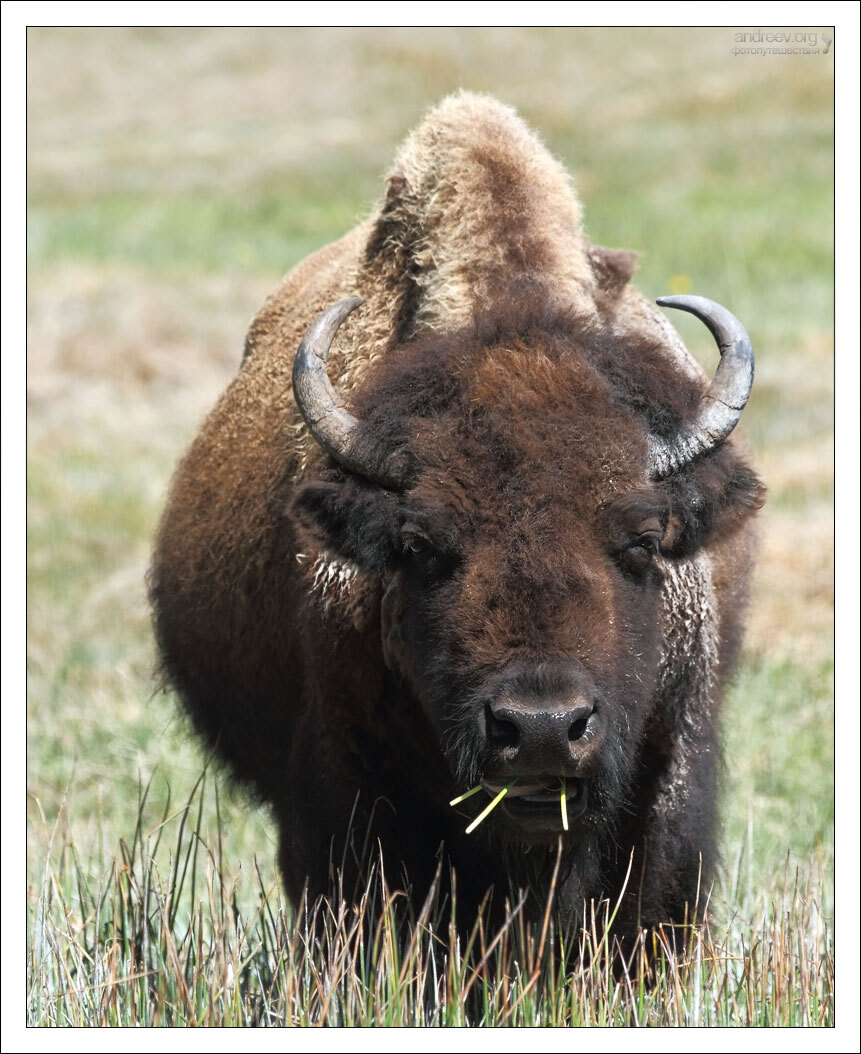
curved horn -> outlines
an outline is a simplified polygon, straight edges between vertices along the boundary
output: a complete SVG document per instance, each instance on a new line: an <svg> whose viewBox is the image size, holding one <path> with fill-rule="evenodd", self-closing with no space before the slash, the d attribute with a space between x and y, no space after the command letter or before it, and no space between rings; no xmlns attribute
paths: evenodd
<svg viewBox="0 0 861 1054"><path fill-rule="evenodd" d="M701 296L669 296L656 299L659 305L687 311L699 318L708 328L716 340L721 357L714 379L702 397L694 421L670 440L649 436L649 461L651 476L656 479L664 479L723 443L735 427L749 398L754 378L754 354L748 335L739 320L726 309L715 302Z"/></svg>
<svg viewBox="0 0 861 1054"><path fill-rule="evenodd" d="M360 423L346 408L333 389L326 368L331 345L340 326L350 313L364 301L357 296L338 302L321 313L310 326L298 348L293 366L293 393L298 407L314 439L343 467L389 489L399 490L405 487L408 477L408 467L403 451L381 458L360 441Z"/></svg>

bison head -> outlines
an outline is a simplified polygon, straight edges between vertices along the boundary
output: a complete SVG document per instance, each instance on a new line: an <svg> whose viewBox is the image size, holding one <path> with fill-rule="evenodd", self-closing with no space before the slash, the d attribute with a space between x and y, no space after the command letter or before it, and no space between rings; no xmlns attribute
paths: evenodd
<svg viewBox="0 0 861 1054"><path fill-rule="evenodd" d="M310 431L332 460L320 478L299 488L292 509L297 522L323 549L379 578L382 591L381 626L384 660L422 704L460 791L478 784L490 795L509 789L487 826L511 843L553 843L561 829L562 795L571 829L606 828L628 806L646 750L660 750L660 720L653 707L662 646L661 590L668 562L695 555L716 533L731 530L759 500L759 482L724 440L736 423L750 391L754 363L747 336L732 315L711 301L690 297L666 301L703 318L721 347L722 364L707 391L694 379L682 378L661 347L643 338L621 342L562 313L531 316L522 301L457 334L425 336L395 350L372 369L347 410L325 374L328 351L338 326L362 301L344 300L319 316L297 352L294 393Z"/></svg>

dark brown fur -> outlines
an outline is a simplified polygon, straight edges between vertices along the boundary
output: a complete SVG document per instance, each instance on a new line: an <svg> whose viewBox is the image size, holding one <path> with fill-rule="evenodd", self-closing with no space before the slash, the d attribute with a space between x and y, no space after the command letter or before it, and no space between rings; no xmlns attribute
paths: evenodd
<svg viewBox="0 0 861 1054"><path fill-rule="evenodd" d="M559 170L508 110L488 101L462 95L433 114L404 151L377 218L296 269L251 326L242 369L179 468L157 542L150 590L163 669L204 738L236 776L272 807L280 833L279 862L291 897L328 891L333 863L359 884L378 840L392 878L402 871L421 900L442 852L457 870L461 908L473 911L487 888L528 888L542 901L560 832L526 827L500 808L470 837L463 830L480 807L449 808L448 799L501 768L482 724L490 701L514 691L553 697L577 687L595 701L606 724L601 749L588 763L589 809L566 835L561 901L575 918L585 898L618 897L633 850L634 862L620 927L681 920L710 880L715 862L717 715L722 688L737 650L751 549L749 519L761 500L761 487L730 442L661 484L648 479L647 434L669 435L693 414L705 382L652 310L628 287L633 255L587 246L579 229L579 209ZM330 362L371 445L410 450L417 470L405 493L392 492L334 466L307 436L290 397L290 370L301 331L323 307L357 291L367 304L341 328ZM637 542L657 522L662 540L659 556ZM446 175L452 157L463 166L461 183ZM433 216L422 182L437 181ZM465 244L461 221L477 233Z"/></svg>

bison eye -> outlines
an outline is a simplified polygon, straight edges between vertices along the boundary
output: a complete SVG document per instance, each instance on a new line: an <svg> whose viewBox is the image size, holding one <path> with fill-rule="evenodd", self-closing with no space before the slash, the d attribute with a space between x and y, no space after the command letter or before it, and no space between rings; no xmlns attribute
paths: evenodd
<svg viewBox="0 0 861 1054"><path fill-rule="evenodd" d="M422 554L427 553L430 549L430 540L423 535L412 531L404 534L404 543L405 551L414 554Z"/></svg>
<svg viewBox="0 0 861 1054"><path fill-rule="evenodd" d="M618 556L623 569L634 575L642 575L651 565L653 557L659 553L660 535L656 532L647 532L634 539Z"/></svg>
<svg viewBox="0 0 861 1054"><path fill-rule="evenodd" d="M441 549L419 530L410 527L402 529L402 539L403 551L406 563L426 583L437 582L446 578L453 572L458 562L457 554L447 549Z"/></svg>

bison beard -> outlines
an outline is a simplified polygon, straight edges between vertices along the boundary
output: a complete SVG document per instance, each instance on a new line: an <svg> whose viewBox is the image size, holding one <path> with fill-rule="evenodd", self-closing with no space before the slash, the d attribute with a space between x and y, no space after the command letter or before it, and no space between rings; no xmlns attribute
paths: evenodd
<svg viewBox="0 0 861 1054"><path fill-rule="evenodd" d="M252 324L241 369L179 467L158 537L149 583L163 672L210 747L274 813L280 836L279 862L290 897L329 892L334 862L347 891L360 888L378 845L390 880L399 874L420 903L442 860L457 874L459 910L467 922L491 886L498 908L510 890L528 889L534 909L543 906L561 837L559 903L570 919L581 916L584 901L622 898L617 932L690 917L716 866L717 709L738 647L752 553L751 520L763 490L729 438L751 390L753 359L745 332L727 310L699 297L668 300L703 319L721 348L721 367L709 383L660 313L629 286L633 255L588 245L581 230L579 203L564 172L510 110L487 98L463 94L444 101L403 146L389 180L387 197L371 220L293 269ZM472 834L464 830L505 786L510 791ZM482 789L454 806L447 804L477 785Z"/></svg>

